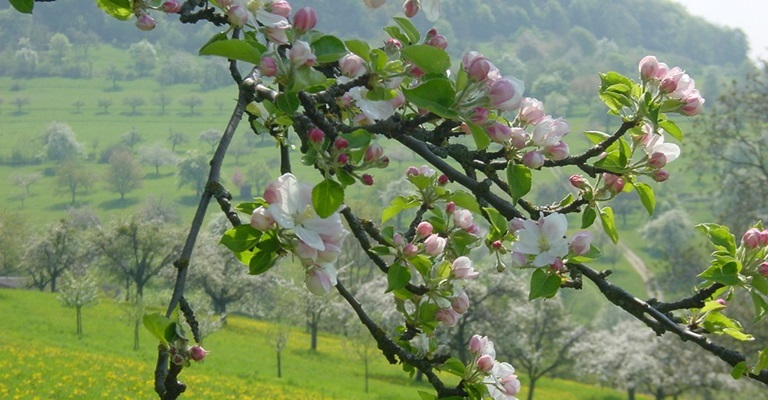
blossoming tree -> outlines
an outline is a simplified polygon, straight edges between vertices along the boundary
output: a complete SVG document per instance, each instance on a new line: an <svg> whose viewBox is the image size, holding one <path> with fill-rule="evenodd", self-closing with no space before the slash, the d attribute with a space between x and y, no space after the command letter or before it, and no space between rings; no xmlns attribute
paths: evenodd
<svg viewBox="0 0 768 400"><path fill-rule="evenodd" d="M636 191L648 214L655 210L654 188L648 182L664 182L670 175L663 167L678 158L683 134L672 119L675 115L696 116L705 104L689 75L648 55L639 62L638 80L612 72L602 73L598 94L617 123L614 132L584 131L593 146L578 154L571 154L565 139L570 130L567 120L547 114L541 101L524 97L524 84L474 50L454 61L446 50L449 41L434 29L422 33L407 19L422 11L430 22L439 18L439 0L405 0L402 16L384 29L390 38L378 46L353 38L345 40L314 30L319 17L310 6L293 11L288 1L228 0L95 0L99 7L118 20L133 20L140 30L155 28L154 12L177 13L182 23L211 23L225 28L201 47L200 55L227 57L239 97L211 160L209 175L182 251L175 263L177 277L166 315L145 315L144 324L160 341L154 389L162 399L177 399L187 388L179 379L184 368L206 356L205 350L188 342L200 339L192 310L184 298L190 259L209 202L214 198L233 226L220 240L255 275L272 269L279 259L291 255L304 266L306 290L320 297L336 289L347 302L390 363L400 363L407 372L421 371L434 388L434 394L421 393L422 399L473 398L513 399L522 387L511 364L497 359L494 343L480 333L469 339L467 364L444 352L437 334L442 327L455 325L473 302L464 289L480 274L503 273L530 274L529 300L549 298L562 289L580 289L584 279L592 281L609 301L627 311L657 334L676 335L733 366L733 377L747 376L768 385L768 350L753 357L728 349L711 338L724 334L743 340L752 338L723 313L724 301L736 291L748 291L754 303L756 319L768 313L768 232L758 225L745 234L740 245L726 228L708 223L699 227L715 248L711 262L699 275L703 282L691 296L669 303L639 300L608 280L609 271L599 272L586 265L600 255L587 231L569 234L566 214L581 214L581 229L589 228L597 219L611 241L619 240L610 201L623 192ZM233 206L219 172L237 126L245 116L256 134L271 136L276 142L281 172L254 201ZM380 292L392 297L401 322L393 332L379 327L337 276L335 265L344 240L356 240L387 280ZM388 167L385 142L397 142L420 157L426 165L408 168L405 175L417 194L396 196L381 214L381 225L361 218L344 201L347 187L374 184L373 170ZM539 205L530 201L534 170L569 167L583 171L568 180L576 191L554 204ZM386 224L406 209L415 209L415 217L403 233ZM495 259L495 265L476 265L471 252L485 246ZM293 175L292 161L296 158L318 172L315 178ZM34 0L10 0L19 11L32 12ZM458 375L460 383L448 386L436 371ZM187 337L178 314L184 313L193 337ZM380 7L387 0L363 0L369 8ZM254 65L247 74L241 74L238 65Z"/></svg>

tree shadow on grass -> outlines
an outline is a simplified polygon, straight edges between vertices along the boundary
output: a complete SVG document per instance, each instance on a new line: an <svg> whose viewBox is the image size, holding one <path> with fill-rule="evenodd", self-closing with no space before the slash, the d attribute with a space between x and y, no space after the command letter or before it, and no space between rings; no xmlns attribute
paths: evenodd
<svg viewBox="0 0 768 400"><path fill-rule="evenodd" d="M185 195L187 196L182 196L178 198L177 203L184 206L195 206L199 203L200 199L200 195Z"/></svg>
<svg viewBox="0 0 768 400"><path fill-rule="evenodd" d="M153 172L145 174L145 175L143 179L146 180L155 180L168 178L175 175L175 172L160 173L159 175Z"/></svg>
<svg viewBox="0 0 768 400"><path fill-rule="evenodd" d="M135 198L126 198L124 199L115 199L106 201L99 204L98 208L105 210L109 210L122 209L136 204L140 201Z"/></svg>

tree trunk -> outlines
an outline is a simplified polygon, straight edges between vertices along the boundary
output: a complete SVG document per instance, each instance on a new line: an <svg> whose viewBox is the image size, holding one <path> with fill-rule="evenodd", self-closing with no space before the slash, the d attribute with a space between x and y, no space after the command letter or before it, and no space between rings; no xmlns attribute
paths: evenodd
<svg viewBox="0 0 768 400"><path fill-rule="evenodd" d="M628 400L635 400L635 388L633 387L627 389Z"/></svg>
<svg viewBox="0 0 768 400"><path fill-rule="evenodd" d="M364 360L365 378L365 393L369 393L369 368L368 359L368 355L367 352L364 356Z"/></svg>
<svg viewBox="0 0 768 400"><path fill-rule="evenodd" d="M664 400L665 396L662 388L657 388L656 392L655 393L655 400Z"/></svg>
<svg viewBox="0 0 768 400"><path fill-rule="evenodd" d="M311 351L317 351L317 344L318 324L314 323L310 325L311 335Z"/></svg>
<svg viewBox="0 0 768 400"><path fill-rule="evenodd" d="M532 400L534 395L534 392L536 381L539 378L531 378L530 381L529 385L529 389L528 393L527 400Z"/></svg>
<svg viewBox="0 0 768 400"><path fill-rule="evenodd" d="M54 275L51 276L50 285L50 289L51 293L57 292L56 291L56 276Z"/></svg>
<svg viewBox="0 0 768 400"><path fill-rule="evenodd" d="M281 368L281 352L279 349L277 352L277 377L280 378L282 377Z"/></svg>
<svg viewBox="0 0 768 400"><path fill-rule="evenodd" d="M82 325L81 310L81 306L76 306L76 314L77 330L78 338L81 339L82 337Z"/></svg>
<svg viewBox="0 0 768 400"><path fill-rule="evenodd" d="M417 382L422 382L423 378L423 374L421 370L417 370L415 376L414 381Z"/></svg>
<svg viewBox="0 0 768 400"><path fill-rule="evenodd" d="M139 350L139 323L138 318L135 322L134 327L134 339L133 350L135 351Z"/></svg>

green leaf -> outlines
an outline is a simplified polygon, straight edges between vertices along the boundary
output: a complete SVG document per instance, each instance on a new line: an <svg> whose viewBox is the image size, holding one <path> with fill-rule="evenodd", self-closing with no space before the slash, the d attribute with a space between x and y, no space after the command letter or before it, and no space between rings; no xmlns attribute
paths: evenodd
<svg viewBox="0 0 768 400"><path fill-rule="evenodd" d="M343 41L334 36L328 35L324 35L315 40L311 44L318 63L328 63L336 61L347 54L347 49Z"/></svg>
<svg viewBox="0 0 768 400"><path fill-rule="evenodd" d="M359 56L365 60L365 61L370 62L370 47L367 42L362 40L352 39L345 42L347 48L353 53Z"/></svg>
<svg viewBox="0 0 768 400"><path fill-rule="evenodd" d="M485 130L481 127L475 124L468 122L467 124L473 137L473 139L478 150L482 150L487 148L491 144L490 138Z"/></svg>
<svg viewBox="0 0 768 400"><path fill-rule="evenodd" d="M411 277L411 273L408 267L404 266L400 264L392 264L389 269L387 275L388 288L387 288L386 292L390 292L393 290L404 288L409 282Z"/></svg>
<svg viewBox="0 0 768 400"><path fill-rule="evenodd" d="M253 42L245 40L235 39L226 39L212 40L205 44L199 51L199 55L219 56L231 59L248 62L257 65L260 63L262 50ZM218 37L218 35L213 38Z"/></svg>
<svg viewBox="0 0 768 400"><path fill-rule="evenodd" d="M723 333L724 333L739 341L751 341L755 339L752 335L748 334L736 329L732 328L727 328L723 329Z"/></svg>
<svg viewBox="0 0 768 400"><path fill-rule="evenodd" d="M768 369L768 346L761 351L758 352L758 361L754 367L753 370L756 374L759 374L761 370Z"/></svg>
<svg viewBox="0 0 768 400"><path fill-rule="evenodd" d="M549 298L554 296L560 287L561 281L560 277L548 273L542 268L536 268L531 277L530 291L529 296L529 301L540 297Z"/></svg>
<svg viewBox="0 0 768 400"><path fill-rule="evenodd" d="M33 9L34 5L34 0L9 0L11 5L19 12L27 14L32 14Z"/></svg>
<svg viewBox="0 0 768 400"><path fill-rule="evenodd" d="M237 204L235 207L236 210L248 215L251 215L255 209L261 206L269 206L262 198L258 198L252 202L245 202Z"/></svg>
<svg viewBox="0 0 768 400"><path fill-rule="evenodd" d="M326 84L326 78L323 73L313 68L306 65L303 65L293 70L292 78L293 78L288 88L288 92L298 92L316 86L322 86Z"/></svg>
<svg viewBox="0 0 768 400"><path fill-rule="evenodd" d="M234 252L241 252L246 251L254 247L263 234L248 224L242 224L231 229L225 232L219 243L222 244Z"/></svg>
<svg viewBox="0 0 768 400"><path fill-rule="evenodd" d="M396 196L398 197L393 198L389 205L383 210L382 215L382 224L402 211L406 209L412 208L418 206L420 203L416 198L412 197Z"/></svg>
<svg viewBox="0 0 768 400"><path fill-rule="evenodd" d="M408 258L408 261L419 273L425 277L429 277L432 269L433 264L431 260L427 256L423 255L416 255L416 256Z"/></svg>
<svg viewBox="0 0 768 400"><path fill-rule="evenodd" d="M740 362L734 366L730 373L730 374L733 379L737 379L737 380L747 375L748 369L748 368L745 361Z"/></svg>
<svg viewBox="0 0 768 400"><path fill-rule="evenodd" d="M726 285L733 286L738 285L742 282L739 276L740 267L739 263L735 261L731 261L721 265L720 263L715 262L705 271L698 275L699 277Z"/></svg>
<svg viewBox="0 0 768 400"><path fill-rule="evenodd" d="M757 322L763 319L768 313L768 303L764 300L762 296L754 291L750 291L750 296L753 302L755 314L753 321Z"/></svg>
<svg viewBox="0 0 768 400"><path fill-rule="evenodd" d="M132 17L134 13L133 10L133 1L129 0L96 0L97 6L104 11L109 15L117 19L122 20L126 20Z"/></svg>
<svg viewBox="0 0 768 400"><path fill-rule="evenodd" d="M618 232L615 225L614 215L611 207L605 207L600 210L600 217L603 229L606 234L612 241L615 245L618 241L619 237Z"/></svg>
<svg viewBox="0 0 768 400"><path fill-rule="evenodd" d="M429 80L412 89L403 89L403 93L407 100L417 106L428 110L444 118L453 118L458 115L452 108L454 102L455 94L451 81L444 78L438 78Z"/></svg>
<svg viewBox="0 0 768 400"><path fill-rule="evenodd" d="M507 222L505 218L494 208L482 208L487 214L489 218L492 228L497 232L501 234L507 231Z"/></svg>
<svg viewBox="0 0 768 400"><path fill-rule="evenodd" d="M252 275L258 275L263 273L267 271L272 268L275 264L276 258L276 254L272 252L268 251L255 251L249 261L249 273Z"/></svg>
<svg viewBox="0 0 768 400"><path fill-rule="evenodd" d="M348 141L349 148L354 149L358 149L367 148L371 142L373 135L369 132L364 129L358 129L352 132L341 134L341 137Z"/></svg>
<svg viewBox="0 0 768 400"><path fill-rule="evenodd" d="M437 396L436 395L421 391L416 392L419 394L421 400L437 400Z"/></svg>
<svg viewBox="0 0 768 400"><path fill-rule="evenodd" d="M592 261L598 259L603 253L596 247L590 244L590 250L586 254L572 257L567 260L570 262L579 263L583 263Z"/></svg>
<svg viewBox="0 0 768 400"><path fill-rule="evenodd" d="M670 120L666 120L659 123L659 126L667 132L673 137L682 143L683 137L683 131L679 128L677 124Z"/></svg>
<svg viewBox="0 0 768 400"><path fill-rule="evenodd" d="M451 357L438 367L439 370L447 372L455 375L461 377L465 374L465 366L463 362L459 359L455 357Z"/></svg>
<svg viewBox="0 0 768 400"><path fill-rule="evenodd" d="M594 222L597 216L597 213L595 209L591 207L586 207L588 208L585 208L582 214L582 222L581 229L585 229L591 226Z"/></svg>
<svg viewBox="0 0 768 400"><path fill-rule="evenodd" d="M725 249L731 256L735 256L737 248L735 238L729 231L727 227L721 225L709 223L696 225L696 228L707 235L710 242L717 247Z"/></svg>
<svg viewBox="0 0 768 400"><path fill-rule="evenodd" d="M168 345L169 339L166 331L171 327L172 323L170 319L158 313L154 313L152 314L145 314L142 319L144 327L163 344Z"/></svg>
<svg viewBox="0 0 768 400"><path fill-rule="evenodd" d="M312 202L315 210L320 218L327 218L337 211L344 201L344 190L340 184L330 179L326 179L314 187L312 191Z"/></svg>
<svg viewBox="0 0 768 400"><path fill-rule="evenodd" d="M480 214L480 208L474 196L466 192L458 190L449 195L449 200L454 202L456 206L466 209L473 213Z"/></svg>
<svg viewBox="0 0 768 400"><path fill-rule="evenodd" d="M450 57L446 51L437 47L422 44L418 44L404 47L401 52L404 58L410 61L419 68L426 74L437 74L444 75L451 65Z"/></svg>
<svg viewBox="0 0 768 400"><path fill-rule="evenodd" d="M400 28L396 26L387 26L382 29L386 32L393 38L398 40L399 41L404 44L406 44L410 43L409 40L408 36L402 32Z"/></svg>
<svg viewBox="0 0 768 400"><path fill-rule="evenodd" d="M409 19L401 17L393 17L395 21L404 32L408 36L410 43L417 43L420 39L420 35L418 30Z"/></svg>
<svg viewBox="0 0 768 400"><path fill-rule="evenodd" d="M369 251L377 255L384 256L393 254L392 253L389 247L381 245L377 246L374 246L369 249Z"/></svg>
<svg viewBox="0 0 768 400"><path fill-rule="evenodd" d="M288 93L279 93L276 97L275 104L279 110L286 114L291 115L295 113L299 107L300 103L296 92L290 92Z"/></svg>
<svg viewBox="0 0 768 400"><path fill-rule="evenodd" d="M530 169L524 165L509 163L506 172L508 181L510 194L513 199L513 203L516 203L522 197L530 192L532 183L532 174Z"/></svg>
<svg viewBox="0 0 768 400"><path fill-rule="evenodd" d="M636 182L634 186L642 203L649 215L653 215L655 207L655 197L653 189L648 185L644 183Z"/></svg>

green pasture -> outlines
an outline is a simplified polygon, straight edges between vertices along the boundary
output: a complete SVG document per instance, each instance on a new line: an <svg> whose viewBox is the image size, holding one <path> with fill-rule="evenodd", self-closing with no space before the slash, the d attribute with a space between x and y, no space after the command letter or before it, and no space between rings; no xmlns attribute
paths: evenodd
<svg viewBox="0 0 768 400"><path fill-rule="evenodd" d="M54 398L59 399L82 398L153 399L152 376L155 360L155 342L149 333L141 330L141 347L139 351L132 351L132 325L123 316L122 306L109 299L83 311L84 338L77 339L74 310L62 308L52 294L18 290L0 290L0 314L5 316L0 334L0 398L17 399ZM204 361L184 371L180 377L190 385L183 398L194 399L418 399L417 390L431 391L428 384L411 380L399 367L390 365L378 354L371 358L369 392L365 394L362 362L343 337L321 334L317 352L309 352L309 336L297 327L290 332L287 346L283 352L283 378L276 377L276 354L271 343L272 327L270 323L231 315L225 327L204 340L204 347L211 352ZM544 379L537 383L535 398L541 400L619 400L626 397L623 393L582 383L557 379ZM525 398L525 377L520 398Z"/></svg>

